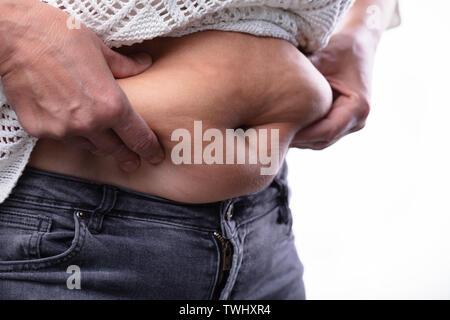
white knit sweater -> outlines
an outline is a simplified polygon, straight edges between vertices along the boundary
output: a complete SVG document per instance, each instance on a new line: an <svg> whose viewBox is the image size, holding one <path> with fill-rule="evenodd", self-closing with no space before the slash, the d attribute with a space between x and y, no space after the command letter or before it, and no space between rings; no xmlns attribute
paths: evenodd
<svg viewBox="0 0 450 320"><path fill-rule="evenodd" d="M160 36L181 36L203 30L218 30L243 32L255 35L282 38L311 52L325 46L339 19L355 0L247 0L132 0L40 0L55 7L60 8L83 23L94 32L110 47L129 45ZM18 121L17 117L4 96L0 78L0 203L5 200L13 188L27 163L37 139L28 135L23 129Z"/></svg>

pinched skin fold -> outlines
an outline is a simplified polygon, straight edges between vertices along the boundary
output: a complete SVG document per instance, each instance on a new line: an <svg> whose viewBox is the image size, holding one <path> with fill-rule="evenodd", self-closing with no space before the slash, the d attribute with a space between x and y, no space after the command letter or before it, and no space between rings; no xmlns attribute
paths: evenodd
<svg viewBox="0 0 450 320"><path fill-rule="evenodd" d="M128 97L133 107L157 134L165 150L166 158L162 164L155 166L145 163L135 172L131 174L122 172L111 157L99 157L52 140L40 139L31 158L30 165L43 169L115 185L181 202L198 203L217 201L258 191L273 180L273 175L261 175L261 168L268 166L260 164L190 164L175 165L171 158L171 151L180 142L171 140L172 133L178 129L187 129L194 138L194 121L202 121L203 132L214 127L225 135L227 129L246 128L267 129L269 136L272 129L279 130L280 165L296 132L327 114L332 102L332 92L327 82L300 51L287 41L270 38L261 38L239 33L212 31L207 31L179 38L160 38L124 49L124 54L145 50L152 55L154 62L151 68L137 76L117 81ZM250 147L247 139L246 148L247 155ZM204 148L211 142L203 142Z"/></svg>

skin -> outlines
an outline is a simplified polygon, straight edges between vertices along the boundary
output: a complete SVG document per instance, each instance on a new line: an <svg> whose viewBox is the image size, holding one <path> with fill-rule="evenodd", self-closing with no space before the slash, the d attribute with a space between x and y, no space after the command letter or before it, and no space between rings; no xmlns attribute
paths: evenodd
<svg viewBox="0 0 450 320"><path fill-rule="evenodd" d="M280 165L296 132L324 116L331 106L332 98L331 89L326 80L300 51L287 41L276 39L255 37L251 35L231 32L207 31L179 38L158 39L128 48L126 53L145 51L152 55L154 61L152 67L139 75L118 80L119 85L128 97L133 107L157 134L166 154L170 155L173 147L178 143L170 140L172 132L179 128L187 128L193 137L193 124L195 120L202 120L204 129L215 128L224 133L226 129L235 128L278 129L280 137ZM99 157L51 139L41 139L32 154L29 165L43 169L119 186L181 202L200 203L217 201L258 191L269 183L273 177L260 174L261 164L229 165L187 164L175 165L169 156L158 166L144 164L135 172L131 174L116 170L112 157Z"/></svg>

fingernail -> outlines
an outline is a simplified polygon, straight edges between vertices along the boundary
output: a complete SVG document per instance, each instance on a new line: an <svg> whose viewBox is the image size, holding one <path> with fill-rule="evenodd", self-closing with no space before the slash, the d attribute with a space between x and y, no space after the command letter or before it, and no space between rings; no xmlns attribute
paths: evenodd
<svg viewBox="0 0 450 320"><path fill-rule="evenodd" d="M152 63L152 59L150 55L146 53L138 53L134 55L133 54L134 60L143 65L148 65L149 67Z"/></svg>
<svg viewBox="0 0 450 320"><path fill-rule="evenodd" d="M133 161L127 161L120 164L120 165L123 170L127 172L131 172L136 170L137 169L139 164L137 162Z"/></svg>

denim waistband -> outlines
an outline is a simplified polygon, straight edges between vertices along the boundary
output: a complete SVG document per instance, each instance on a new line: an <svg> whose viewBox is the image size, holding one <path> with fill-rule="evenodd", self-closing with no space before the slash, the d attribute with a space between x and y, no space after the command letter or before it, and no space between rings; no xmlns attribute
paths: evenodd
<svg viewBox="0 0 450 320"><path fill-rule="evenodd" d="M277 207L281 203L287 203L288 197L286 182L286 163L270 185L258 192L248 195L217 202L198 204L183 203L111 185L96 182L84 179L46 171L30 167L26 167L15 188L5 202L18 201L47 206L101 213L106 215L113 211L116 214L141 218L158 219L214 231L226 219L233 219L234 223L238 225L254 220Z"/></svg>

